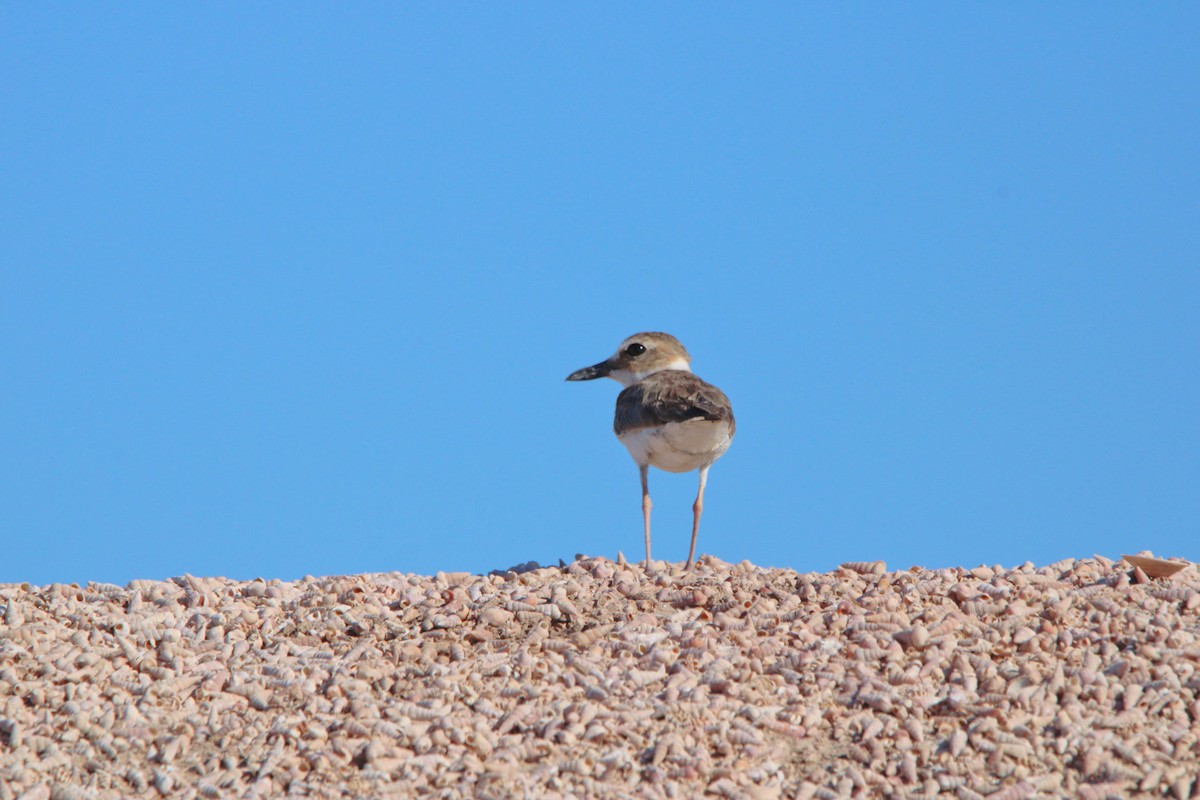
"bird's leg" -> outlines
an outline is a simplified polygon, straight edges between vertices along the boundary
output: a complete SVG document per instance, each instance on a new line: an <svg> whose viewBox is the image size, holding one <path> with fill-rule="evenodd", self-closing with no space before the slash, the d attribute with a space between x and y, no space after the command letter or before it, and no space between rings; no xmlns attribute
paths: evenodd
<svg viewBox="0 0 1200 800"><path fill-rule="evenodd" d="M691 569L694 562L695 551L698 533L703 507L703 497L706 484L709 466L700 467L699 474L699 485L697 497L693 505L694 522L688 559L685 566L685 570Z"/></svg>
<svg viewBox="0 0 1200 800"><path fill-rule="evenodd" d="M642 508L644 523L644 529L646 552L645 569L650 570L651 552L651 529L650 525L652 504L648 488L648 465L639 465L642 493Z"/></svg>

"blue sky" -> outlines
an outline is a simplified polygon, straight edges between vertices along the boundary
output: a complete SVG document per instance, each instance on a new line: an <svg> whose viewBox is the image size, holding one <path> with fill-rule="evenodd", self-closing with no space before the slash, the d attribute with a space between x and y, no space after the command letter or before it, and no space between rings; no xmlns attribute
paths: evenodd
<svg viewBox="0 0 1200 800"><path fill-rule="evenodd" d="M1200 10L1189 4L332 4L17 4L0 11L0 215L0 581L123 581L183 574L282 577L375 571L484 571L526 561L642 552L637 469L610 431L616 383L565 384L568 372L604 358L631 332L665 329L689 346L695 372L726 390L738 415L738 439L711 472L699 549L727 560L822 571L846 560L885 559L891 567L1034 563L1142 550L1200 559L1200 136ZM685 558L696 476L652 472L656 557Z"/></svg>

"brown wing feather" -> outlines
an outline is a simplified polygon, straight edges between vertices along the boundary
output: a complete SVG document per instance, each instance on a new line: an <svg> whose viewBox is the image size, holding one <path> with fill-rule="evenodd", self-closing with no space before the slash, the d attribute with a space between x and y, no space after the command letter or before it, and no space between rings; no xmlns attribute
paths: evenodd
<svg viewBox="0 0 1200 800"><path fill-rule="evenodd" d="M715 421L728 421L732 430L735 424L730 402L722 391L691 373L679 370L669 370L653 374L623 390L618 396L614 421L614 430L619 435L625 432L672 422L681 422L693 419L703 419Z"/></svg>

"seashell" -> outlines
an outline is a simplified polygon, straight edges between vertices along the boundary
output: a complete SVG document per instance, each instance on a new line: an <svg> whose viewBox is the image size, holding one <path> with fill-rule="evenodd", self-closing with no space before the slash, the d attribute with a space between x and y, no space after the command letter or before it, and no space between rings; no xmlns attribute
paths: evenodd
<svg viewBox="0 0 1200 800"><path fill-rule="evenodd" d="M1191 566L1189 562L1173 561L1148 556L1130 555L1123 555L1122 559L1134 567L1141 569L1145 575L1151 578L1167 578Z"/></svg>
<svg viewBox="0 0 1200 800"><path fill-rule="evenodd" d="M460 626L462 622L461 618L456 615L436 614L431 614L421 621L421 630L423 631L451 629Z"/></svg>
<svg viewBox="0 0 1200 800"><path fill-rule="evenodd" d="M1082 800L1106 800L1111 797L1123 797L1127 795L1127 785L1123 783L1082 783L1077 790L1077 796Z"/></svg>
<svg viewBox="0 0 1200 800"><path fill-rule="evenodd" d="M773 732L796 739L802 739L807 736L807 732L805 728L774 719L765 719L762 723L765 728Z"/></svg>
<svg viewBox="0 0 1200 800"><path fill-rule="evenodd" d="M576 645L580 647L588 647L611 633L615 626L611 624L605 625L597 625L579 632L574 635L573 639Z"/></svg>
<svg viewBox="0 0 1200 800"><path fill-rule="evenodd" d="M614 587L617 592L627 598L635 599L643 597L645 593L642 587L632 578L618 580Z"/></svg>
<svg viewBox="0 0 1200 800"><path fill-rule="evenodd" d="M727 740L733 743L743 745L758 745L762 743L761 735L754 731L740 728L730 729L726 736Z"/></svg>
<svg viewBox="0 0 1200 800"><path fill-rule="evenodd" d="M895 623L887 622L875 622L863 620L853 623L846 630L851 631L882 632L886 632L890 633L896 631L898 627Z"/></svg>
<svg viewBox="0 0 1200 800"><path fill-rule="evenodd" d="M893 634L893 638L903 646L907 648L911 648L919 650L924 648L930 639L930 631L920 624L913 627L898 631Z"/></svg>
<svg viewBox="0 0 1200 800"><path fill-rule="evenodd" d="M703 606L708 602L709 596L703 589L685 589L660 594L660 600L669 604L677 608L690 608Z"/></svg>
<svg viewBox="0 0 1200 800"><path fill-rule="evenodd" d="M912 753L907 753L902 757L899 772L902 781L906 784L916 784L918 781L918 775L917 762Z"/></svg>
<svg viewBox="0 0 1200 800"><path fill-rule="evenodd" d="M715 615L714 620L718 627L726 631L743 631L748 629L750 625L749 620L731 616L725 613L719 613Z"/></svg>
<svg viewBox="0 0 1200 800"><path fill-rule="evenodd" d="M1033 796L1037 793L1037 789L1033 784L1026 781L1020 781L1009 786L986 795L989 800L1025 800Z"/></svg>
<svg viewBox="0 0 1200 800"><path fill-rule="evenodd" d="M1172 602L1184 601L1189 604L1185 607L1190 610L1196 607L1195 600L1199 594L1193 589L1188 587L1171 587L1169 588L1153 588L1148 591L1149 595L1157 599Z"/></svg>
<svg viewBox="0 0 1200 800"><path fill-rule="evenodd" d="M847 562L840 565L840 568L861 574L881 575L886 573L886 564L882 561L873 561L871 562Z"/></svg>
<svg viewBox="0 0 1200 800"><path fill-rule="evenodd" d="M963 602L960 606L965 613L975 617L994 617L1001 613L1004 609L1004 605L1000 603L991 603L974 600L969 600Z"/></svg>
<svg viewBox="0 0 1200 800"><path fill-rule="evenodd" d="M713 615L726 612L741 607L739 601L728 595L723 595L713 603L711 600L707 608Z"/></svg>
<svg viewBox="0 0 1200 800"><path fill-rule="evenodd" d="M503 609L514 613L521 611L531 612L536 610L535 605L521 601L508 601L502 604Z"/></svg>
<svg viewBox="0 0 1200 800"><path fill-rule="evenodd" d="M523 625L536 627L549 624L548 618L540 612L536 611L520 611L516 612L516 620Z"/></svg>
<svg viewBox="0 0 1200 800"><path fill-rule="evenodd" d="M69 784L55 784L49 794L50 800L90 800L94 797L93 793L80 786Z"/></svg>
<svg viewBox="0 0 1200 800"><path fill-rule="evenodd" d="M858 661L866 661L877 662L887 659L892 655L892 651L886 648L878 648L860 647L853 650L852 654L854 659Z"/></svg>
<svg viewBox="0 0 1200 800"><path fill-rule="evenodd" d="M993 600L1006 598L1013 593L1011 587L993 585L989 583L981 583L975 588L979 592L985 594L992 598Z"/></svg>
<svg viewBox="0 0 1200 800"><path fill-rule="evenodd" d="M936 777L935 783L943 790L950 791L955 791L959 788L965 786L969 783L969 778L961 774L939 773Z"/></svg>
<svg viewBox="0 0 1200 800"><path fill-rule="evenodd" d="M537 605L534 610L548 617L553 620L561 620L566 617L558 604L551 603Z"/></svg>
<svg viewBox="0 0 1200 800"><path fill-rule="evenodd" d="M1155 792L1163 782L1165 774L1163 768L1155 767L1150 769L1139 783L1137 788L1142 792Z"/></svg>
<svg viewBox="0 0 1200 800"><path fill-rule="evenodd" d="M411 719L426 721L439 720L446 716L447 710L443 708L432 708L418 705L411 703L403 703L400 712Z"/></svg>
<svg viewBox="0 0 1200 800"><path fill-rule="evenodd" d="M152 770L152 783L159 793L165 796L169 794L175 782L168 770L156 768Z"/></svg>
<svg viewBox="0 0 1200 800"><path fill-rule="evenodd" d="M574 603L565 596L560 595L554 598L553 602L564 616L570 617L576 619L583 618L583 614Z"/></svg>
<svg viewBox="0 0 1200 800"><path fill-rule="evenodd" d="M1036 633L1030 628L1026 626L1022 626L1013 633L1012 639L1015 644L1019 645L1023 645L1031 641L1036 637Z"/></svg>
<svg viewBox="0 0 1200 800"><path fill-rule="evenodd" d="M480 623L490 626L499 627L506 625L514 619L513 612L505 608L492 607L484 610L479 613L477 618ZM531 609L520 609L523 610L533 610Z"/></svg>
<svg viewBox="0 0 1200 800"><path fill-rule="evenodd" d="M1172 782L1169 787L1170 794L1177 800L1185 800L1192 795L1191 789L1193 781L1186 777L1180 777Z"/></svg>
<svg viewBox="0 0 1200 800"><path fill-rule="evenodd" d="M145 791L148 786L146 779L142 773L134 767L130 767L126 772L124 777L127 783L140 793Z"/></svg>
<svg viewBox="0 0 1200 800"><path fill-rule="evenodd" d="M892 698L887 694L876 692L859 693L858 699L863 705L884 713L890 713L894 708L894 703Z"/></svg>
<svg viewBox="0 0 1200 800"><path fill-rule="evenodd" d="M264 711L271 707L271 693L260 689L253 689L245 695L250 707L260 711Z"/></svg>

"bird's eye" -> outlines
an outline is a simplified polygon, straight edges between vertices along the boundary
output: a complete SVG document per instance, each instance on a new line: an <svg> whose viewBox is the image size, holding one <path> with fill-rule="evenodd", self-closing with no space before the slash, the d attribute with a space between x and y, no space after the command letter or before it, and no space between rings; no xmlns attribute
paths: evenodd
<svg viewBox="0 0 1200 800"><path fill-rule="evenodd" d="M642 354L646 351L646 347L639 343L630 344L625 350L625 353L630 356L638 356Z"/></svg>

